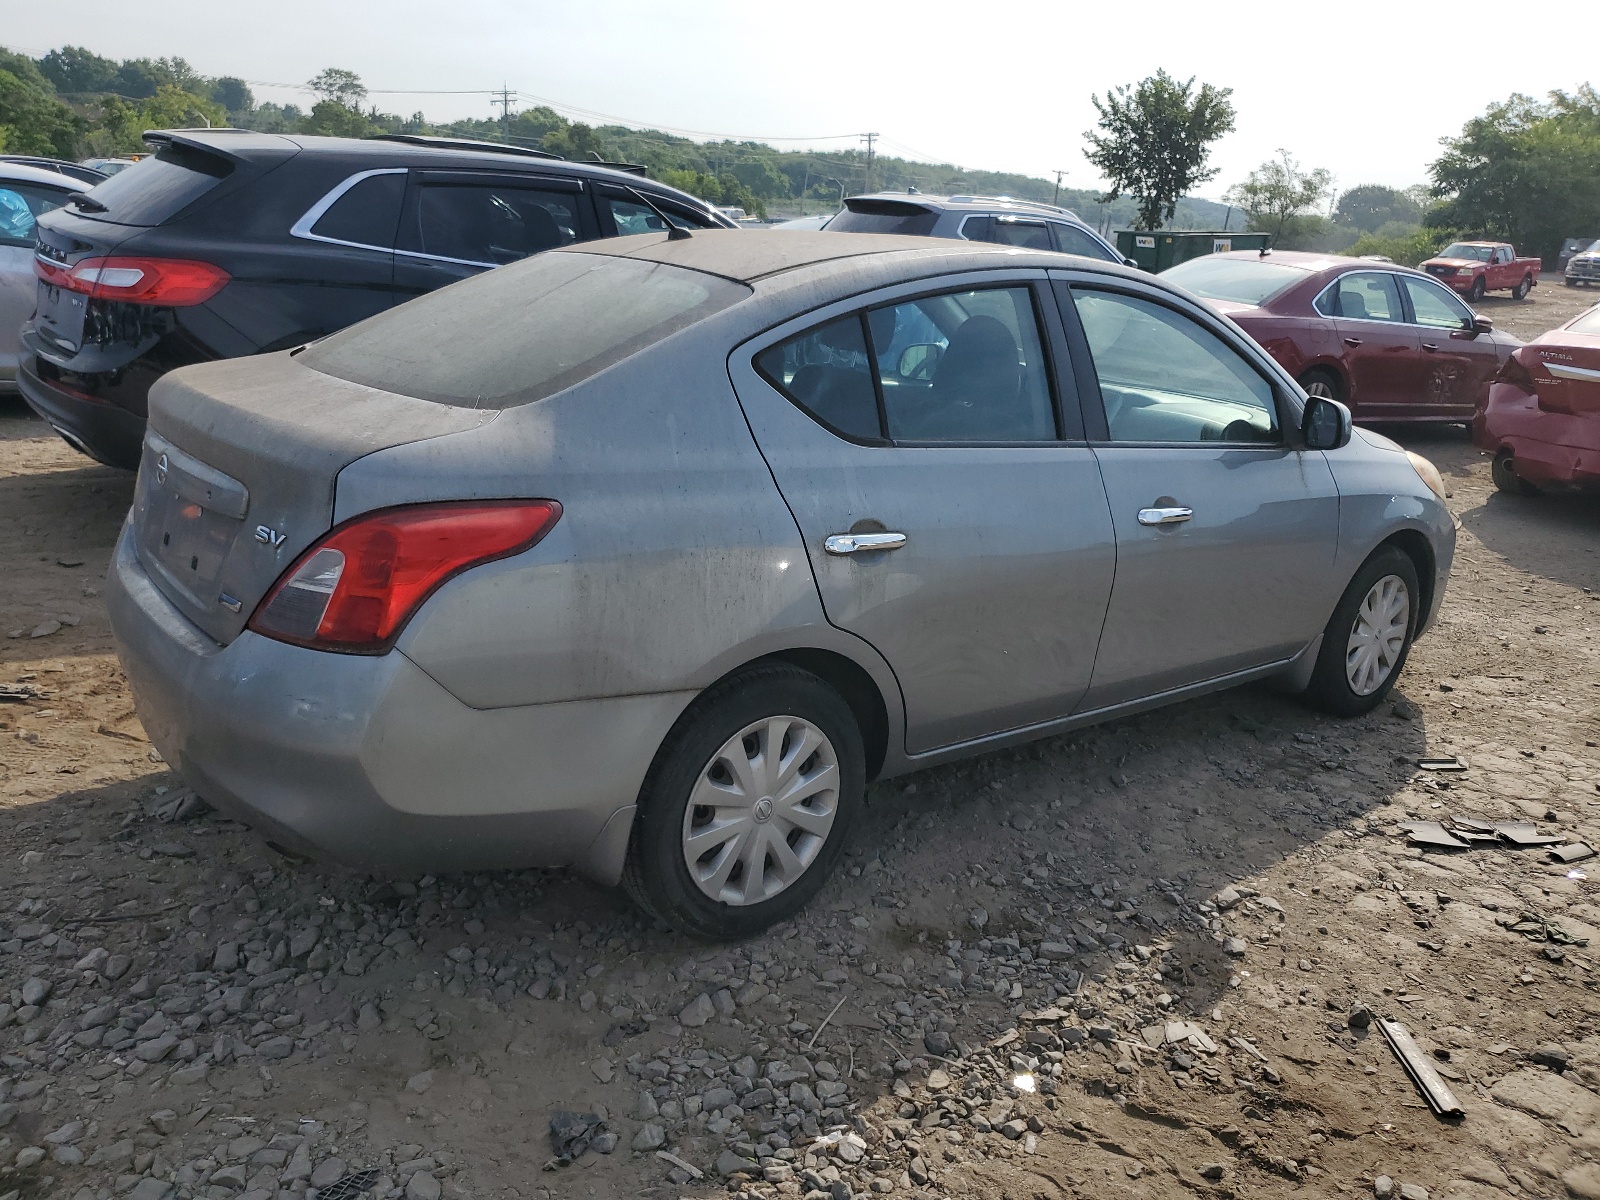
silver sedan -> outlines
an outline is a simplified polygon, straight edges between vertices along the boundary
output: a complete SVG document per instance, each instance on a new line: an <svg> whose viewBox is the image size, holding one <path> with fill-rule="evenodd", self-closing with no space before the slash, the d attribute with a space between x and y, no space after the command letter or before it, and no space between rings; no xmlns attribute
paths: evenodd
<svg viewBox="0 0 1600 1200"><path fill-rule="evenodd" d="M37 166L0 161L0 394L15 393L21 327L34 312L38 282L34 272L37 216L64 205L70 193L87 189L91 185Z"/></svg>
<svg viewBox="0 0 1600 1200"><path fill-rule="evenodd" d="M1239 329L1163 281L1111 264L1038 251L906 237L702 231L626 238L554 251L436 292L299 350L176 370L156 385L134 508L112 565L111 608L120 648L149 736L201 795L285 844L355 863L431 870L567 864L606 884L623 883L642 906L678 928L707 937L740 937L792 912L818 891L844 848L868 782L1256 680L1273 679L1326 711L1356 716L1385 698L1442 600L1456 537L1436 470L1301 389Z"/></svg>

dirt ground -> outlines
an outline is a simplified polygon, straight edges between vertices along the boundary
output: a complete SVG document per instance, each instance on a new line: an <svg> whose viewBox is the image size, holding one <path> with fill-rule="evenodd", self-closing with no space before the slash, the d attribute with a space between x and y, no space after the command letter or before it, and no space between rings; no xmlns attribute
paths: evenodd
<svg viewBox="0 0 1600 1200"><path fill-rule="evenodd" d="M145 741L116 661L99 589L133 481L77 455L14 402L0 401L0 685L0 949L0 1198L302 1200L753 1195L1007 1198L1342 1195L1600 1197L1600 859L1565 866L1537 848L1424 851L1407 844L1400 822L1462 816L1527 818L1545 832L1600 842L1600 502L1495 494L1484 458L1457 428L1397 435L1440 466L1462 524L1456 568L1438 627L1418 645L1392 702L1368 719L1339 722L1266 690L1246 689L877 786L847 869L799 919L738 947L694 945L643 922L622 899L558 871L381 881L290 859L194 802ZM1466 1110L1456 1121L1434 1117L1365 1013L1404 1022ZM1523 337L1562 322L1593 299L1555 285L1519 304L1490 298L1483 310ZM550 1117L563 1109L594 1116L596 1143L570 1166L551 1166ZM1424 756L1460 756L1467 770L1440 774L1416 768Z"/></svg>

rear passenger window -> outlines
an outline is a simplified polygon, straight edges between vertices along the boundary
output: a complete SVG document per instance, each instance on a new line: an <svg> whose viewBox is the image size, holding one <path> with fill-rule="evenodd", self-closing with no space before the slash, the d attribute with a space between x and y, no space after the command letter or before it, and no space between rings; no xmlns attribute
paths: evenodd
<svg viewBox="0 0 1600 1200"><path fill-rule="evenodd" d="M1394 275L1384 272L1357 272L1342 276L1318 298L1317 309L1325 315L1368 320L1401 322L1403 317Z"/></svg>
<svg viewBox="0 0 1600 1200"><path fill-rule="evenodd" d="M406 175L403 171L370 176L357 182L342 194L316 222L310 231L314 236L388 250L393 247L404 193Z"/></svg>
<svg viewBox="0 0 1600 1200"><path fill-rule="evenodd" d="M1053 250L1049 230L1045 224L1024 222L1008 216L996 215L991 218L969 219L964 225L962 231L967 240L977 240L1041 250Z"/></svg>
<svg viewBox="0 0 1600 1200"><path fill-rule="evenodd" d="M758 354L756 368L807 413L831 429L858 440L915 443L1028 442L1057 440L1053 399L1030 288L1016 287L966 291L919 298L839 319L789 339Z"/></svg>
<svg viewBox="0 0 1600 1200"><path fill-rule="evenodd" d="M415 215L417 246L424 254L473 264L502 265L544 251L573 243L579 239L578 193L528 187L469 184L425 184L421 189Z"/></svg>
<svg viewBox="0 0 1600 1200"><path fill-rule="evenodd" d="M791 338L760 353L755 360L758 370L806 412L832 430L858 440L880 440L882 436L875 393L860 316L853 314Z"/></svg>
<svg viewBox="0 0 1600 1200"><path fill-rule="evenodd" d="M1117 261L1103 245L1085 231L1075 226L1053 223L1051 228L1056 240L1056 249L1062 252L1094 258L1103 261Z"/></svg>

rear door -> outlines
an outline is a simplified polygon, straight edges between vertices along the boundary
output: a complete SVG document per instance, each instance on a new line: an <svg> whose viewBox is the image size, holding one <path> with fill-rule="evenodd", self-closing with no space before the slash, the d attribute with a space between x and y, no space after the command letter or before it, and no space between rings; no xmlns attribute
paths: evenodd
<svg viewBox="0 0 1600 1200"><path fill-rule="evenodd" d="M1333 565L1338 533L1338 494L1324 455L1291 445L1272 377L1222 330L1154 289L1066 277L1058 286L1086 399L1085 418L1103 477L1117 539L1116 578L1085 709L1115 705L1290 658L1321 632L1337 595Z"/></svg>
<svg viewBox="0 0 1600 1200"><path fill-rule="evenodd" d="M1066 355L1042 272L977 273L891 289L798 318L734 352L730 371L755 437L801 530L828 620L873 645L895 670L905 701L907 750L913 754L1068 715L1087 688L1116 562L1110 515L1092 451L1084 444L1070 375L1058 382L1051 366ZM1057 382L1064 383L1066 404L1058 407Z"/></svg>
<svg viewBox="0 0 1600 1200"><path fill-rule="evenodd" d="M400 224L395 271L398 288L405 295L418 295L478 273L537 253L599 236L591 199L582 179L516 173L418 170L411 172Z"/></svg>
<svg viewBox="0 0 1600 1200"><path fill-rule="evenodd" d="M1342 360L1349 385L1348 401L1356 419L1379 421L1407 415L1415 406L1423 383L1418 332L1408 323L1395 275L1385 271L1354 271L1340 276L1319 295L1314 305L1321 314L1332 318L1341 343Z"/></svg>
<svg viewBox="0 0 1600 1200"><path fill-rule="evenodd" d="M1416 334L1423 357L1424 379L1417 400L1422 409L1418 414L1445 420L1468 420L1487 397L1488 389L1500 366L1499 350L1493 337L1476 332L1473 313L1454 293L1423 275L1398 275L1407 302L1407 318Z"/></svg>

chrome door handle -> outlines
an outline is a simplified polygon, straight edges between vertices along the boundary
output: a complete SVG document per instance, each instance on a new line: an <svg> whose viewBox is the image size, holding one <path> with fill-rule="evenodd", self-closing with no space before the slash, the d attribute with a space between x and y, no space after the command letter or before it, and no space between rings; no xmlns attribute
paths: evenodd
<svg viewBox="0 0 1600 1200"><path fill-rule="evenodd" d="M1347 337L1343 339L1345 345L1352 347L1358 347L1363 344L1363 338Z"/></svg>
<svg viewBox="0 0 1600 1200"><path fill-rule="evenodd" d="M1422 343L1422 348L1426 351L1432 353L1437 352L1438 346L1433 343Z"/></svg>
<svg viewBox="0 0 1600 1200"><path fill-rule="evenodd" d="M1189 507L1172 506L1170 507L1152 507L1139 510L1137 517L1139 524L1147 526L1159 526L1179 524L1191 520L1194 511Z"/></svg>
<svg viewBox="0 0 1600 1200"><path fill-rule="evenodd" d="M896 532L831 534L824 541L824 550L831 555L848 555L863 551L898 549L907 543L906 534Z"/></svg>

